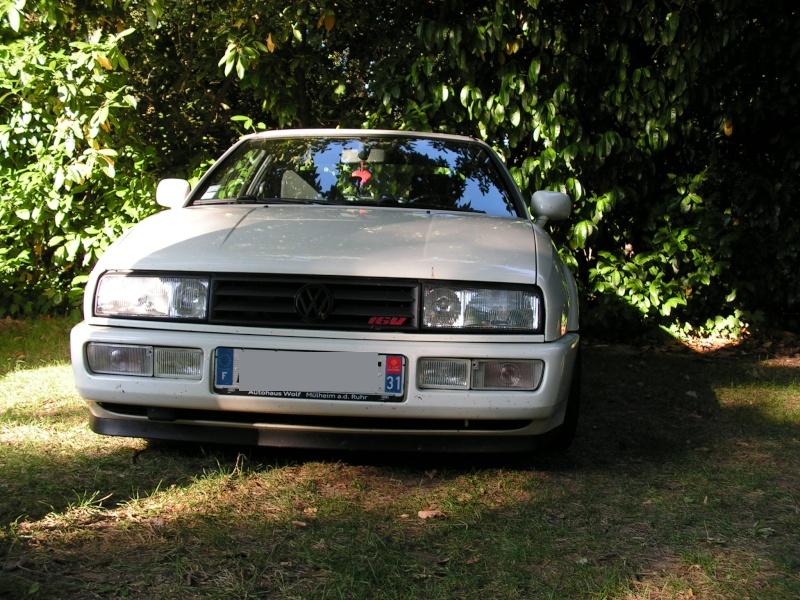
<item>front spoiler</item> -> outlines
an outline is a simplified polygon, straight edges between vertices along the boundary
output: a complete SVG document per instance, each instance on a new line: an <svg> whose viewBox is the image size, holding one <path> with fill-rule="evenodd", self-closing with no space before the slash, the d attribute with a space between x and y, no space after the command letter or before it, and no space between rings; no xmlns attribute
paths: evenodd
<svg viewBox="0 0 800 600"><path fill-rule="evenodd" d="M435 453L501 453L526 452L540 449L546 445L547 436L495 435L446 436L425 434L347 433L252 429L248 428L185 424L147 420L99 417L92 414L90 418L90 427L96 434L187 442L287 448L303 448L333 450L426 452Z"/></svg>

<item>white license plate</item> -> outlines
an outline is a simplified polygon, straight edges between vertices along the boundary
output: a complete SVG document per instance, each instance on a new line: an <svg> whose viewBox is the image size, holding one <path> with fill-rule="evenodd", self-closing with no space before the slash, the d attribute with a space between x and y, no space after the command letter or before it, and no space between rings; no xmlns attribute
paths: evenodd
<svg viewBox="0 0 800 600"><path fill-rule="evenodd" d="M215 352L214 392L224 394L326 400L379 401L401 401L404 395L407 360L401 355L359 352L305 352L218 347Z"/></svg>

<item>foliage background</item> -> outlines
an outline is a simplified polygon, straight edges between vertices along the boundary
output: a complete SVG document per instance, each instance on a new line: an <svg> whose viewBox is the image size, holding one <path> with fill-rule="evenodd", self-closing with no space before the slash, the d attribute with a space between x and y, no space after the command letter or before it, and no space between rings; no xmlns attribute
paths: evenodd
<svg viewBox="0 0 800 600"><path fill-rule="evenodd" d="M584 321L615 329L656 322L681 332L737 334L748 321L797 328L800 311L800 281L796 276L800 243L798 211L800 59L800 11L789 1L759 3L742 0L654 1L497 0L493 3L417 0L401 3L334 1L284 3L271 0L197 0L191 3L156 0L0 0L0 289L0 314L13 315L60 311L76 305L85 275L99 253L124 229L155 210L152 198L156 180L164 176L191 176L245 131L275 127L366 126L455 132L485 138L500 152L526 196L541 188L567 190L575 201L573 218L553 231L578 277L586 307Z"/></svg>

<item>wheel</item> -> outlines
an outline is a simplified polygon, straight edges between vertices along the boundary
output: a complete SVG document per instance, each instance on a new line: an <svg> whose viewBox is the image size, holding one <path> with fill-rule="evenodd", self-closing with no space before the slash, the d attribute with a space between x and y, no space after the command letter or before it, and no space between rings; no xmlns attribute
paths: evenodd
<svg viewBox="0 0 800 600"><path fill-rule="evenodd" d="M581 353L579 348L575 359L565 415L563 423L546 434L545 448L554 451L564 451L568 449L572 442L575 436L578 421L580 404L581 386Z"/></svg>

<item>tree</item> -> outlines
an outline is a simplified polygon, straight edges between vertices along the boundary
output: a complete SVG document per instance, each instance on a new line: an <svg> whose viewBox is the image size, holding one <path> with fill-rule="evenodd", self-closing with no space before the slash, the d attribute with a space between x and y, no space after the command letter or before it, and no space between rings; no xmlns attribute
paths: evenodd
<svg viewBox="0 0 800 600"><path fill-rule="evenodd" d="M565 243L595 321L613 323L630 313L676 328L738 333L744 311L756 318L799 311L800 291L791 271L798 253L797 209L793 200L798 170L796 109L798 94L798 9L786 2L765 6L737 0L618 2L499 0L493 4L462 2L357 3L344 0L288 4L271 0L164 3L159 0L118 0L70 2L6 0L3 54L0 176L6 184L0 212L0 233L6 241L1 268L9 313L46 309L63 303L70 280L83 273L106 242L152 209L147 190L160 175L187 175L219 153L242 130L303 126L372 126L457 132L487 139L505 159L526 196L541 188L567 190L575 200L573 220L555 232ZM57 86L48 85L83 59L81 91L62 110ZM73 149L52 134L74 115L86 126ZM68 178L69 165L89 164L80 177ZM55 271L37 268L43 259L55 261ZM15 72L36 73L22 85Z"/></svg>

